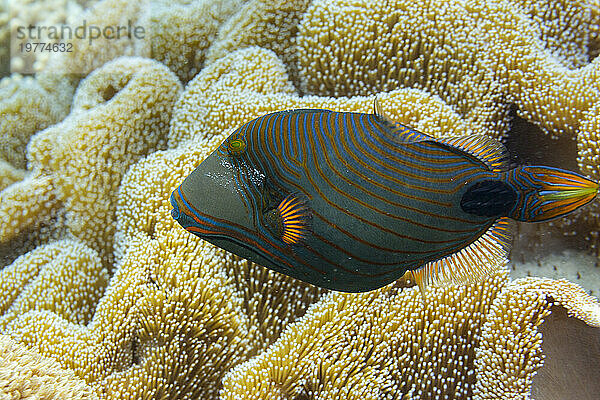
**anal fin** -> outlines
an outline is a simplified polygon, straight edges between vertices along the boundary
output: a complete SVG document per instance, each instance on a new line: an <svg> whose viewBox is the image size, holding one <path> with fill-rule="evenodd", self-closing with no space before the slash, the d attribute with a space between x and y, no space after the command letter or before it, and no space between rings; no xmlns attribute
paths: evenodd
<svg viewBox="0 0 600 400"><path fill-rule="evenodd" d="M451 284L466 284L480 281L506 265L511 240L510 227L510 220L506 217L498 219L482 236L468 246L453 254L436 261L429 262L417 270L411 272L422 293L429 286L443 286Z"/></svg>

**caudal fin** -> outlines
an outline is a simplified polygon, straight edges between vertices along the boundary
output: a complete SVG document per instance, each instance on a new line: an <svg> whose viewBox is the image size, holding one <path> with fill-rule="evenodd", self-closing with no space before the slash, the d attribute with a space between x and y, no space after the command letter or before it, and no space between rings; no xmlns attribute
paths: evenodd
<svg viewBox="0 0 600 400"><path fill-rule="evenodd" d="M538 166L523 166L509 172L509 182L517 188L518 198L510 217L521 221L534 222L545 221L565 215L593 200L598 194L599 184L578 174L557 168Z"/></svg>

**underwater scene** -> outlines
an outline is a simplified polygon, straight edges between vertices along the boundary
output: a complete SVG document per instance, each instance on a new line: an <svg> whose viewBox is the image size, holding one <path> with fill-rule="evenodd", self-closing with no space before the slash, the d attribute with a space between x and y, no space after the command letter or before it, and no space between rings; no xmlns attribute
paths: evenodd
<svg viewBox="0 0 600 400"><path fill-rule="evenodd" d="M140 0L0 0L0 399L384 400L457 399L597 400L600 396L600 60L600 3L596 0Z"/></svg>

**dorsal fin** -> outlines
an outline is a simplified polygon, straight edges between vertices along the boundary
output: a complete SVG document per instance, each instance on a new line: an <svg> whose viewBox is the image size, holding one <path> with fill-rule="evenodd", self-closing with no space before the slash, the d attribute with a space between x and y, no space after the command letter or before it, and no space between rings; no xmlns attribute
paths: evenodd
<svg viewBox="0 0 600 400"><path fill-rule="evenodd" d="M468 246L455 253L433 262L429 262L419 269L411 273L423 294L427 286L442 286L452 284L464 284L476 282L488 276L506 264L511 239L509 218L505 217L499 219L482 235L475 241Z"/></svg>
<svg viewBox="0 0 600 400"><path fill-rule="evenodd" d="M373 113L378 117L383 120L384 120L392 125L394 125L395 124L393 120L385 113L378 100L377 96L375 96L374 101L374 108Z"/></svg>
<svg viewBox="0 0 600 400"><path fill-rule="evenodd" d="M439 143L455 148L476 158L485 164L493 171L503 171L507 169L509 160L508 152L504 145L496 139L480 134L473 134L473 135L435 139Z"/></svg>
<svg viewBox="0 0 600 400"><path fill-rule="evenodd" d="M374 102L374 114L383 122L387 124L390 130L389 134L393 137L393 140L399 143L412 143L425 141L436 140L434 137L430 136L408 126L394 121L384 112L376 96Z"/></svg>
<svg viewBox="0 0 600 400"><path fill-rule="evenodd" d="M458 150L475 158L492 170L497 172L508 169L508 151L502 143L495 139L484 135L476 134L458 137L440 138L435 138L408 126L394 121L385 114L376 96L374 102L374 113L380 120L385 122L390 127L390 133L395 141L399 143L411 143L429 141L441 144Z"/></svg>

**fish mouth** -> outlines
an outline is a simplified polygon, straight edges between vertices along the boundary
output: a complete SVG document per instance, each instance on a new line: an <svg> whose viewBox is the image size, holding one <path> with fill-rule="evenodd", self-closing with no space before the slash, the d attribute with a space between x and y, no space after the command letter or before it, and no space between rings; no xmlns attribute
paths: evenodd
<svg viewBox="0 0 600 400"><path fill-rule="evenodd" d="M172 207L171 211L171 215L173 219L177 221L179 220L181 215L180 213L179 206L174 196L176 191L174 191L170 196L170 203Z"/></svg>
<svg viewBox="0 0 600 400"><path fill-rule="evenodd" d="M183 200L180 192L181 188L180 186L171 193L169 201L172 207L170 212L173 219L186 230L198 236L203 238L203 235L198 232L194 232L189 229L198 224L197 223L193 216L188 214L185 210L186 206Z"/></svg>

